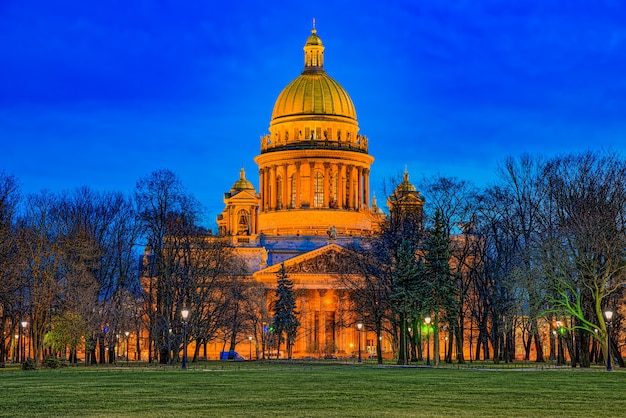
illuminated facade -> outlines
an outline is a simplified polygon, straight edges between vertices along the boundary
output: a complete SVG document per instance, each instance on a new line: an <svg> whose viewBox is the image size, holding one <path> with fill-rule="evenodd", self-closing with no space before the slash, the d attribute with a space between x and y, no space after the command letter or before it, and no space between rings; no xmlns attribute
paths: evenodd
<svg viewBox="0 0 626 418"><path fill-rule="evenodd" d="M367 239L374 234L383 215L369 196L370 167L374 160L368 153L368 139L360 134L353 102L343 87L326 73L324 66L324 47L314 27L304 46L304 70L285 87L275 102L268 134L261 137L260 153L255 159L259 172L259 190L254 189L241 169L240 178L224 196L225 209L217 218L219 236L231 237L238 253L246 259L255 279L266 285L269 294L276 285L278 269L283 262L296 290L301 323L294 352L295 356L338 353L353 354L357 344L356 320L346 313L347 293L336 284L345 245ZM361 343L366 350L367 335Z"/></svg>

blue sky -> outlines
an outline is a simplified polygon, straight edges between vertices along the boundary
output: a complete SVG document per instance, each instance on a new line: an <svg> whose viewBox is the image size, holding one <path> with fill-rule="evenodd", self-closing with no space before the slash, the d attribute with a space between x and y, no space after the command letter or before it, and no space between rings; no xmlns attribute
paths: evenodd
<svg viewBox="0 0 626 418"><path fill-rule="evenodd" d="M371 171L371 189L381 197L383 180L395 176L408 166L412 179L435 175L453 176L483 185L496 182L496 166L507 156L525 153L551 155L590 150L626 151L626 3L619 1L534 0L518 1L380 1L294 2L128 1L2 0L0 10L0 169L18 177L26 194L46 189L63 192L86 184L96 189L131 193L138 178L165 167L177 173L187 188L207 207L210 220L223 209L222 196L237 179L242 164L253 184L258 185L258 174L253 159L259 152L259 136L267 132L275 98L303 68L303 47L316 17L318 33L325 45L326 71L347 89L356 106L361 133L369 137L370 153L376 158Z"/></svg>

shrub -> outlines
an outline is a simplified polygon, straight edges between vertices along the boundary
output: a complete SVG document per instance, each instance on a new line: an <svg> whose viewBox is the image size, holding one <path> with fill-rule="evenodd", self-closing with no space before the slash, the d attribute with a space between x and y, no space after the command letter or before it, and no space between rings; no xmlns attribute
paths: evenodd
<svg viewBox="0 0 626 418"><path fill-rule="evenodd" d="M43 363L46 368L56 369L62 367L63 364L61 360L54 356L46 356Z"/></svg>
<svg viewBox="0 0 626 418"><path fill-rule="evenodd" d="M31 358L27 358L22 364L22 370L36 370L36 362Z"/></svg>

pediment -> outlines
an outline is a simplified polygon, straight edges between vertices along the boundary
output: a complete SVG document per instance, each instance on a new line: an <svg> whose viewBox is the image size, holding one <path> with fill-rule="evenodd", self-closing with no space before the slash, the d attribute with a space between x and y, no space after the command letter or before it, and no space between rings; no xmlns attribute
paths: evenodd
<svg viewBox="0 0 626 418"><path fill-rule="evenodd" d="M225 201L231 202L245 201L249 201L253 200L256 201L260 198L257 195L254 190L244 190L232 195L229 193L225 193Z"/></svg>
<svg viewBox="0 0 626 418"><path fill-rule="evenodd" d="M405 204L423 204L424 202L423 198L418 194L407 194L398 199L397 198L397 202Z"/></svg>
<svg viewBox="0 0 626 418"><path fill-rule="evenodd" d="M337 244L329 244L325 246L297 256L284 261L285 267L287 274L292 275L305 274L310 275L312 274L329 275L345 273L345 269L348 264L349 251ZM254 275L276 275L281 268L281 264L276 264L258 271Z"/></svg>

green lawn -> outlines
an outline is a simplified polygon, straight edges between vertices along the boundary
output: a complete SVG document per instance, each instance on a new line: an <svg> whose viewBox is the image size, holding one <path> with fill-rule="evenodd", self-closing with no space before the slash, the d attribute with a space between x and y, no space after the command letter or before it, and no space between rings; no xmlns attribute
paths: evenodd
<svg viewBox="0 0 626 418"><path fill-rule="evenodd" d="M131 417L135 416L168 417L209 416L214 417L247 416L300 417L329 416L347 417L424 416L451 416L484 417L502 416L545 417L611 417L626 416L626 372L618 370L609 373L600 368L587 370L564 368L556 370L512 369L487 370L481 369L380 367L373 365L306 363L254 363L205 362L191 365L187 371L165 367L73 367L56 370L21 371L14 368L0 369L0 417L72 416L91 417L106 416Z"/></svg>

